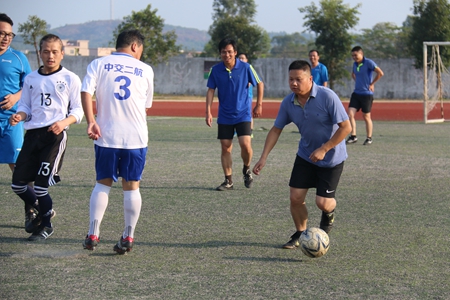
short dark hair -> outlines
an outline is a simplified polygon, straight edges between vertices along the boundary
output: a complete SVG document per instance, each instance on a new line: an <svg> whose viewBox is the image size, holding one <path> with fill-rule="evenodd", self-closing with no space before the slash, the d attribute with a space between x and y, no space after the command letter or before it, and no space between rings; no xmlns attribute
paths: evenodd
<svg viewBox="0 0 450 300"><path fill-rule="evenodd" d="M125 30L121 32L120 33L117 38L116 45L116 49L125 48L133 44L133 43L137 43L139 47L142 43L143 45L145 37L141 34L139 30L135 29L131 29L129 30Z"/></svg>
<svg viewBox="0 0 450 300"><path fill-rule="evenodd" d="M305 60L294 60L289 66L289 71L294 70L301 70L309 74L311 74L311 67L309 63Z"/></svg>
<svg viewBox="0 0 450 300"><path fill-rule="evenodd" d="M313 53L311 52L316 52L318 56L320 56L319 51L315 49L313 49L309 51L309 54Z"/></svg>
<svg viewBox="0 0 450 300"><path fill-rule="evenodd" d="M13 22L11 18L9 16L4 13L0 13L0 22L4 22L8 23L12 26L13 26Z"/></svg>
<svg viewBox="0 0 450 300"><path fill-rule="evenodd" d="M235 51L237 51L236 43L234 39L228 38L223 38L219 43L218 47L219 53L220 53L222 49L229 45L233 45L232 46Z"/></svg>
<svg viewBox="0 0 450 300"><path fill-rule="evenodd" d="M363 50L361 46L356 46L352 48L351 52L359 51L363 52Z"/></svg>
<svg viewBox="0 0 450 300"><path fill-rule="evenodd" d="M40 41L39 46L39 51L43 50L42 49L42 46L44 42L52 42L59 41L59 42L61 46L61 50L63 50L63 44L61 39L57 35L53 34L48 34L44 36L43 36Z"/></svg>

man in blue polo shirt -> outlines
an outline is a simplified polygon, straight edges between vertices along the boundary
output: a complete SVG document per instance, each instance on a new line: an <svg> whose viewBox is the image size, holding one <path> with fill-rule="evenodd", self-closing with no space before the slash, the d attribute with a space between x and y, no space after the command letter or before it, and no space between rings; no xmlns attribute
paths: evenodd
<svg viewBox="0 0 450 300"><path fill-rule="evenodd" d="M220 41L218 48L222 62L212 67L210 71L207 86L208 88L206 98L206 124L211 128L213 116L212 118L211 108L216 87L218 91L219 108L217 120L218 126L218 138L221 144L221 161L223 170L225 177L225 181L215 189L221 191L229 190L233 189L232 168L232 144L234 132L236 132L241 150L241 155L243 162L243 171L245 187L250 188L252 184L253 180L250 167L253 152L251 144L251 124L252 116L256 118L261 116L262 112L263 84L253 67L247 63L243 62L236 58L237 53L236 42L232 39L226 38ZM257 101L252 113L252 102L248 95L249 83L257 88Z"/></svg>
<svg viewBox="0 0 450 300"><path fill-rule="evenodd" d="M361 109L366 126L366 131L367 137L363 144L364 145L368 145L372 144L372 140L373 124L371 118L371 109L373 101L374 84L384 75L383 71L378 67L374 61L364 57L363 49L359 46L355 46L352 50L352 57L354 61L352 75L352 77L355 81L355 88L353 93L352 93L348 109L348 113L351 125L352 125L352 131L350 136L347 140L347 144L357 143L355 114ZM373 79L373 74L375 72L376 76Z"/></svg>
<svg viewBox="0 0 450 300"><path fill-rule="evenodd" d="M328 85L328 72L327 67L323 64L319 62L319 58L320 58L318 50L309 50L309 57L311 64L311 73L313 77L313 81L318 85L327 87Z"/></svg>
<svg viewBox="0 0 450 300"><path fill-rule="evenodd" d="M350 133L351 127L346 111L337 95L330 89L319 86L314 83L311 73L311 68L308 62L303 60L298 60L291 63L289 67L289 84L292 92L283 99L276 119L273 126L267 136L261 157L254 167L253 172L258 176L265 165L269 154L276 144L283 129L286 125L293 123L298 127L301 138L299 144L297 153L289 184L290 188L290 209L296 230L289 241L282 247L286 249L293 249L299 246L299 239L301 234L307 227L308 213L305 202L306 196L309 188L316 188L316 205L322 212L320 228L329 233L334 223L334 212L336 205L335 194L347 155L345 141L346 135Z"/></svg>

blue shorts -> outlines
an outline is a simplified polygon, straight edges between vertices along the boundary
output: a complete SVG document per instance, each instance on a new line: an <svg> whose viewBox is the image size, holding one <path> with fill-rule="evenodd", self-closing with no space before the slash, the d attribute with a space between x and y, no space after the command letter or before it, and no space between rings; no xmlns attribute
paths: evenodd
<svg viewBox="0 0 450 300"><path fill-rule="evenodd" d="M112 178L117 183L118 177L122 177L126 181L139 181L141 180L146 160L147 147L138 149L122 149L102 147L95 145L95 157L96 181L109 178Z"/></svg>
<svg viewBox="0 0 450 300"><path fill-rule="evenodd" d="M16 126L11 126L8 119L4 120L0 120L0 163L15 163L22 147L24 137L23 122L19 122Z"/></svg>

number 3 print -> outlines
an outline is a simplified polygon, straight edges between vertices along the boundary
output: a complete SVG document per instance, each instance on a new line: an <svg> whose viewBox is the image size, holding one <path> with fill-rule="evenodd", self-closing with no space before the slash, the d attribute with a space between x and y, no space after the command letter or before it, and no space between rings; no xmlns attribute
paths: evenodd
<svg viewBox="0 0 450 300"><path fill-rule="evenodd" d="M123 83L120 81L124 80L125 82L121 85L119 87L120 91L115 93L114 94L115 98L119 100L125 100L129 98L131 93L129 89L128 90L129 85L130 87L131 81L128 77L124 76L118 76L115 80L115 82Z"/></svg>

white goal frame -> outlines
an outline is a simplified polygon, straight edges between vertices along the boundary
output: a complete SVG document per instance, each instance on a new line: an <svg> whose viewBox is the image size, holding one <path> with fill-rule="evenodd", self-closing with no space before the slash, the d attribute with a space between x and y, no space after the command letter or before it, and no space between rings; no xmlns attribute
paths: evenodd
<svg viewBox="0 0 450 300"><path fill-rule="evenodd" d="M423 42L423 74L424 80L423 84L424 108L424 120L425 124L432 123L437 123L446 121L444 117L444 104L443 97L439 98L441 113L441 118L435 119L428 119L428 106L430 102L428 95L428 60L427 56L428 46L450 46L450 42L437 42L429 41L427 42ZM439 78L440 76L440 68L438 68Z"/></svg>

